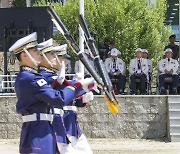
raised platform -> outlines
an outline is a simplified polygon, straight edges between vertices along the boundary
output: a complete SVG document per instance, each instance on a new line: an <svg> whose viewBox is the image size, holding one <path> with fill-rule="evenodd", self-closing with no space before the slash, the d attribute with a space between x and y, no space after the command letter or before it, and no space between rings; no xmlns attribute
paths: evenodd
<svg viewBox="0 0 180 154"><path fill-rule="evenodd" d="M180 102L180 96L174 96L144 95L134 96L136 95L116 96L121 104L121 107L119 107L119 114L111 114L108 110L105 102L103 96L96 96L94 101L87 104L87 106L79 109L78 113L78 117L80 125L83 130L85 135L89 138L139 138L150 139L163 139L169 137L169 126L168 107L168 102L169 98L174 98ZM0 138L19 138L21 127L21 115L16 114L15 108L16 100L16 96L0 96Z"/></svg>

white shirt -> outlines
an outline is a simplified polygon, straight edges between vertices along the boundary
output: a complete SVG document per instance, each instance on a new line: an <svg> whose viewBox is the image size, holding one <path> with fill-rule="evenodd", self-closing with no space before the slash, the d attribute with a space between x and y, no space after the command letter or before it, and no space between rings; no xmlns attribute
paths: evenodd
<svg viewBox="0 0 180 154"><path fill-rule="evenodd" d="M160 74L165 74L165 70L169 71L173 70L173 73L171 74L177 74L178 69L179 65L177 60L171 58L170 57L168 61L168 58L166 58L161 60L160 60L158 64L158 67Z"/></svg>
<svg viewBox="0 0 180 154"><path fill-rule="evenodd" d="M140 68L141 72L142 72L147 75L148 78L149 67L148 66L148 60L143 58L137 59L139 58L134 58L136 59L132 59L130 62L129 69L129 71L131 75L138 71L139 71L138 66L138 60L140 60Z"/></svg>
<svg viewBox="0 0 180 154"><path fill-rule="evenodd" d="M115 59L115 62L114 61L111 57L109 59L108 57L105 61L105 67L108 73L111 71L114 72L120 71L122 75L123 74L124 75L126 70L126 66L124 61L122 59L118 58ZM113 64L115 63L115 67Z"/></svg>

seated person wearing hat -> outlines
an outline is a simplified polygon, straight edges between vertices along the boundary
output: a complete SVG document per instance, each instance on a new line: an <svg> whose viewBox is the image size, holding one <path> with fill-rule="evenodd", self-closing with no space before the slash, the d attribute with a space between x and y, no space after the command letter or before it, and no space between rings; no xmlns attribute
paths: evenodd
<svg viewBox="0 0 180 154"><path fill-rule="evenodd" d="M125 64L123 60L119 58L118 57L119 52L121 54L119 50L115 48L114 48L112 49L111 50L111 57L106 59L105 62L105 66L109 75L111 79L116 79L119 81L113 84L115 84L119 94L123 94L124 92L126 82L125 77L125 70L126 72L125 68L124 64Z"/></svg>
<svg viewBox="0 0 180 154"><path fill-rule="evenodd" d="M170 94L177 94L177 87L179 84L179 77L177 73L179 65L177 60L173 59L172 60L173 53L171 49L169 48L168 48L164 51L166 58L160 61L159 64L159 70L160 74L159 78L160 90L160 94L166 94L165 85L164 81L166 77L172 77L173 81L173 84L170 84L173 86L169 89Z"/></svg>
<svg viewBox="0 0 180 154"><path fill-rule="evenodd" d="M152 60L148 59L149 57L148 58L149 53L147 49L142 49L142 58L147 59L148 63L149 70L148 75L149 73L149 82L151 82L151 78L153 69Z"/></svg>
<svg viewBox="0 0 180 154"><path fill-rule="evenodd" d="M170 36L169 39L169 43L170 41L169 45L165 46L164 51L168 48L170 48L171 49L173 54L172 58L178 60L179 56L179 46L175 44L176 38L176 34L175 36L174 34Z"/></svg>
<svg viewBox="0 0 180 154"><path fill-rule="evenodd" d="M136 54L136 58L131 60L130 62L129 69L130 74L130 78L131 86L130 84L131 94L136 94L136 79L140 79L140 90L141 94L146 94L146 89L145 80L149 79L148 78L148 74L149 70L148 63L147 59L142 58L142 50L143 49L139 48L135 50Z"/></svg>

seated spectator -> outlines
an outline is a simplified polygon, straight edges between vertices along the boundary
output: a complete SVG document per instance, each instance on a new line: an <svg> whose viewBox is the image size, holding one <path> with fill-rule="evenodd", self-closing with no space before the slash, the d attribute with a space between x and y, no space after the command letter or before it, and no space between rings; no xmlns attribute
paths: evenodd
<svg viewBox="0 0 180 154"><path fill-rule="evenodd" d="M148 72L149 70L148 63L147 59L142 58L142 50L143 49L139 48L135 50L136 54L136 58L131 60L130 63L129 69L130 75L130 80L131 84L130 86L131 90L131 94L136 94L136 79L139 79L140 81L140 90L141 94L146 94L146 89L145 80L149 79L148 78Z"/></svg>
<svg viewBox="0 0 180 154"><path fill-rule="evenodd" d="M141 50L143 51L142 58L147 59L148 63L149 71L148 70L149 78L149 82L151 82L151 78L153 69L152 60L148 59L149 58L148 55L148 50L146 49Z"/></svg>
<svg viewBox="0 0 180 154"><path fill-rule="evenodd" d="M119 94L123 94L124 93L125 85L125 70L126 72L124 65L125 64L123 60L119 58L118 59L118 54L121 54L121 52L115 48L114 47L111 51L111 57L106 59L105 62L105 66L109 75L112 80L112 78L114 79L118 79L116 80L120 81L115 83Z"/></svg>
<svg viewBox="0 0 180 154"><path fill-rule="evenodd" d="M85 49L84 51L86 54L92 67L94 67L94 64L92 56L88 49ZM75 73L81 72L80 71L80 61L79 60L75 62L75 68L74 69ZM84 70L84 78L86 78L91 77L91 76L87 69L85 67Z"/></svg>
<svg viewBox="0 0 180 154"><path fill-rule="evenodd" d="M172 60L173 53L171 49L169 48L168 48L164 51L166 58L160 61L159 64L159 70L160 74L159 78L160 90L160 94L166 94L165 85L165 78L170 77L172 77L173 81L172 88L169 89L169 93L172 94L177 94L177 87L179 84L179 78L177 73L179 65L177 60L173 59Z"/></svg>

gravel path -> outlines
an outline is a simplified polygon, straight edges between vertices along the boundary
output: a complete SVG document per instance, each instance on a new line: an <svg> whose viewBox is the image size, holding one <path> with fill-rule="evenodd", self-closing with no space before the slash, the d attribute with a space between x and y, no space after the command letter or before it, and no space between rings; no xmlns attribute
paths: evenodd
<svg viewBox="0 0 180 154"><path fill-rule="evenodd" d="M179 143L177 142L171 143L173 142L167 142L150 140L134 139L121 139L117 140L113 139L89 139L89 142L93 151L94 151L94 154L180 154L180 141ZM19 140L17 139L0 139L0 154L18 154L18 148Z"/></svg>

